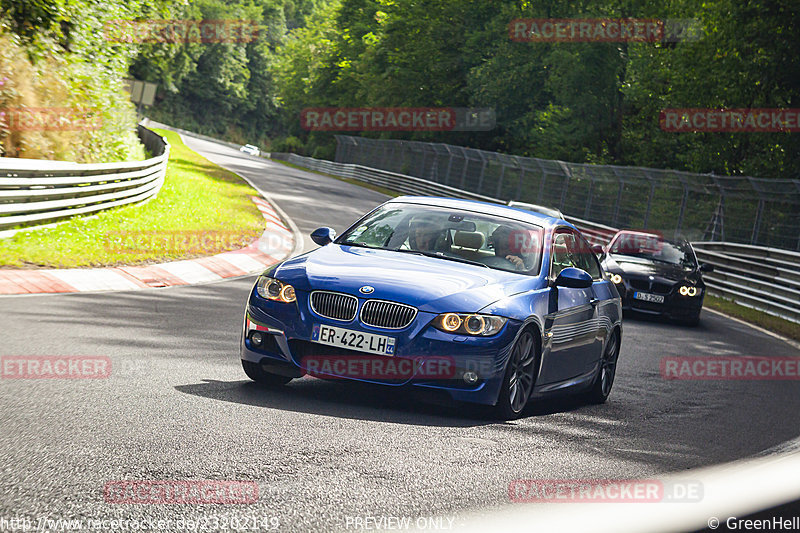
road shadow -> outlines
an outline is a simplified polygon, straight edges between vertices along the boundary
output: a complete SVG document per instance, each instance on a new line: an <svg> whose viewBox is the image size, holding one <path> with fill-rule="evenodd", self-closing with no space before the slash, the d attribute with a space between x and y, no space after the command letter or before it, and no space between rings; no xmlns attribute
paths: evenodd
<svg viewBox="0 0 800 533"><path fill-rule="evenodd" d="M487 406L455 402L445 392L411 387L392 387L356 382L343 382L304 377L284 386L263 386L250 381L222 381L207 379L201 383L176 386L176 391L215 400L266 408L351 419L390 422L411 425L445 427L474 427L512 423L499 420L493 415L492 407ZM567 397L557 400L534 400L525 411L523 418L548 415L577 409L584 405L580 400Z"/></svg>
<svg viewBox="0 0 800 533"><path fill-rule="evenodd" d="M442 394L403 387L391 387L355 382L342 382L305 377L283 386L263 386L250 381L221 381L206 379L202 383L176 386L176 391L210 399L266 408L351 419L390 422L413 425L445 427L475 427L500 422L487 416L482 406L458 404Z"/></svg>

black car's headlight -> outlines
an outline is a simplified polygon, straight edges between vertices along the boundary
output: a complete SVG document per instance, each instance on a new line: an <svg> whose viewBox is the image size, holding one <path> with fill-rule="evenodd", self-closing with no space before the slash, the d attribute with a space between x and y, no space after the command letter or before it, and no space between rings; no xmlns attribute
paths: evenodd
<svg viewBox="0 0 800 533"><path fill-rule="evenodd" d="M296 297L294 288L290 285L273 278L261 275L256 284L257 293L263 298L284 303L291 303L295 301Z"/></svg>
<svg viewBox="0 0 800 533"><path fill-rule="evenodd" d="M622 277L618 274L609 274L609 278L610 280L613 284L618 285L622 283Z"/></svg>
<svg viewBox="0 0 800 533"><path fill-rule="evenodd" d="M499 332L507 321L506 318L490 315L446 313L437 316L433 321L433 326L444 332L451 333L465 334L475 336L490 336Z"/></svg>
<svg viewBox="0 0 800 533"><path fill-rule="evenodd" d="M695 296L699 293L699 289L697 287L684 285L679 288L679 293L684 296L694 297Z"/></svg>

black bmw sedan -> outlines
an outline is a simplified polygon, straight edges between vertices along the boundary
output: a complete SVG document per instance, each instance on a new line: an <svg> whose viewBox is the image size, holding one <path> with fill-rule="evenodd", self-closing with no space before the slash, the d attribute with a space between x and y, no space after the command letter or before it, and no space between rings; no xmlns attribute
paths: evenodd
<svg viewBox="0 0 800 533"><path fill-rule="evenodd" d="M714 266L708 264L699 264L691 244L685 240L676 241L666 240L659 234L631 231L619 231L607 246L595 249L603 266L622 297L623 310L667 317L689 325L698 325L705 292L705 285L702 278L702 272L711 272Z"/></svg>

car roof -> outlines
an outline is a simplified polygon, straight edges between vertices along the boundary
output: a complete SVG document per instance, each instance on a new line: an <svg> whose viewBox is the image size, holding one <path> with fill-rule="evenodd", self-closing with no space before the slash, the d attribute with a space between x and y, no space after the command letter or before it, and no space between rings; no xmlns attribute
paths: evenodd
<svg viewBox="0 0 800 533"><path fill-rule="evenodd" d="M541 205L515 201L508 201L508 206L527 211L532 211L537 212L558 218L563 219L563 213L558 209Z"/></svg>
<svg viewBox="0 0 800 533"><path fill-rule="evenodd" d="M386 203L405 203L466 210L508 218L537 225L546 228L562 225L577 229L571 224L561 219L555 218L541 213L519 209L502 204L498 204L473 200L444 197L414 196L400 196Z"/></svg>
<svg viewBox="0 0 800 533"><path fill-rule="evenodd" d="M660 232L643 230L645 231L635 230L620 230L609 240L609 245L613 243L620 235L644 235L658 238L660 241L671 244L688 244L691 248L691 244L686 238L671 239L667 239Z"/></svg>

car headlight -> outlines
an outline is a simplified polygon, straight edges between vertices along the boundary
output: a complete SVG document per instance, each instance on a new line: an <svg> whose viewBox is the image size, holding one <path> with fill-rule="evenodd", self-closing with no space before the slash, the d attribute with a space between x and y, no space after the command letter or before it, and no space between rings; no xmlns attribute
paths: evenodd
<svg viewBox="0 0 800 533"><path fill-rule="evenodd" d="M433 324L437 329L449 333L454 333L465 334L473 336L490 336L495 334L501 330L507 320L506 318L488 315L470 314L445 313L439 315L433 320Z"/></svg>
<svg viewBox="0 0 800 533"><path fill-rule="evenodd" d="M266 299L287 303L291 303L295 301L296 297L294 288L290 285L273 278L261 275L256 284L256 289L259 295Z"/></svg>
<svg viewBox="0 0 800 533"><path fill-rule="evenodd" d="M609 277L610 281L616 285L618 285L622 283L622 277L618 274L611 274Z"/></svg>
<svg viewBox="0 0 800 533"><path fill-rule="evenodd" d="M693 297L697 295L698 291L697 287L691 286L681 286L679 289L679 293L684 296L686 296Z"/></svg>

